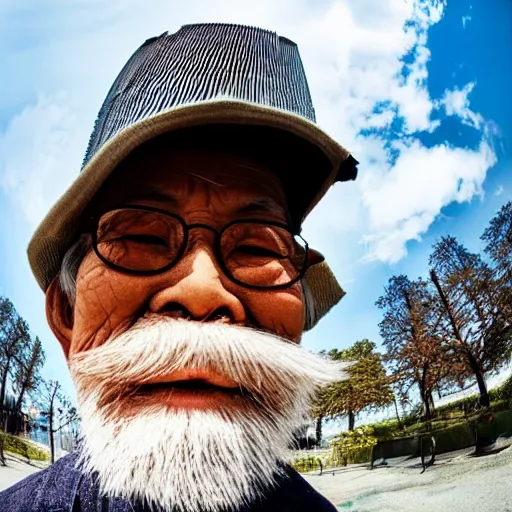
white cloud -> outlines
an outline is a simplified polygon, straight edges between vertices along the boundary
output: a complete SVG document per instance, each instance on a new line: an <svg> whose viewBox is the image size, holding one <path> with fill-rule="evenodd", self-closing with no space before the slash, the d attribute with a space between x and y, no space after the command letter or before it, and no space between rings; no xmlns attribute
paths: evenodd
<svg viewBox="0 0 512 512"><path fill-rule="evenodd" d="M404 1L342 0L315 2L308 0L257 1L221 0L214 2L192 0L188 2L149 0L143 4L134 0L95 0L95 9L86 9L84 0L77 0L55 11L62 17L56 25L62 32L45 34L45 42L12 54L7 62L7 75L19 77L20 84L37 84L39 97L11 120L1 138L0 184L20 204L27 219L35 225L49 206L77 174L94 117L113 79L131 53L147 38L192 22L219 21L250 24L271 29L297 42L305 65L319 123L361 160L360 178L356 184L337 185L313 214L308 226L321 248L332 246L332 231L356 233L366 242L369 258L388 262L397 260L405 254L407 241L418 239L429 227L444 206L454 201L465 201L480 193L487 168L496 160L485 140L477 151L445 145L427 149L419 142L417 131L434 131L440 122L431 120L431 113L443 106L446 112L475 127L483 127L481 115L471 111L468 96L475 84L446 92L441 103L429 97L427 64L431 56L427 46L428 28L442 19L446 2L435 0ZM393 167L381 136L384 129L397 121L401 122L404 138L393 146L399 154ZM8 89L11 100L18 94L28 95L22 86ZM27 7L22 22L36 15ZM360 136L362 129L373 130L373 135ZM401 72L407 55L406 78ZM10 33L23 30L22 25L13 27ZM5 8L1 16L8 20L9 10ZM53 0L52 4L64 6L63 0Z"/></svg>
<svg viewBox="0 0 512 512"><path fill-rule="evenodd" d="M462 18L462 22L463 28L466 28L466 24L473 19L472 18L471 16L463 16Z"/></svg>
<svg viewBox="0 0 512 512"><path fill-rule="evenodd" d="M494 193L495 196L499 196L504 192L504 188L503 185L499 184Z"/></svg>
<svg viewBox="0 0 512 512"><path fill-rule="evenodd" d="M403 147L395 165L387 173L379 175L375 173L365 177L363 185L363 200L369 212L370 233L364 239L371 249L367 258L371 260L377 259L394 263L406 255L406 243L410 240L419 240L440 213L442 208L453 201L460 203L471 200L474 196L483 194L482 187L488 168L495 164L496 156L486 141L482 141L478 149L473 151L441 145L430 148L423 147L417 140L409 145Z"/></svg>
<svg viewBox="0 0 512 512"><path fill-rule="evenodd" d="M470 82L461 89L456 88L453 90L446 90L442 99L439 104L444 106L447 116L458 116L464 123L477 129L482 128L483 118L480 114L473 112L470 108L470 102L468 97L475 87L475 82Z"/></svg>
<svg viewBox="0 0 512 512"><path fill-rule="evenodd" d="M13 202L18 205L26 218L33 226L37 225L52 205L70 184L70 166L75 169L80 160L83 149L79 134L83 133L79 121L79 117L71 105L68 97L61 92L50 96L41 95L35 104L28 106L19 114L12 118L5 133L0 136L0 186L10 195Z"/></svg>

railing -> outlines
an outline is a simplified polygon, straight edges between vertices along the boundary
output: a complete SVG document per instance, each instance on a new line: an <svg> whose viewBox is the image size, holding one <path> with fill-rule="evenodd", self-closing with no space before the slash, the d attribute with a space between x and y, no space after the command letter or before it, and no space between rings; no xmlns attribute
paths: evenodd
<svg viewBox="0 0 512 512"><path fill-rule="evenodd" d="M71 452L76 444L76 435L70 432L65 432L59 431L54 434L54 442L57 451L61 450L67 452ZM24 435L25 438L42 445L49 447L49 434L47 430L38 429L34 429Z"/></svg>

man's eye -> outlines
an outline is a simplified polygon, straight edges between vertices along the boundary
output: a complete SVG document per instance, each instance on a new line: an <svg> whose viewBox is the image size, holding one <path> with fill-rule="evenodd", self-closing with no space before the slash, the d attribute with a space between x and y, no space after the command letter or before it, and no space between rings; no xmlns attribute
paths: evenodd
<svg viewBox="0 0 512 512"><path fill-rule="evenodd" d="M154 235L138 234L131 234L120 237L120 240L130 241L142 244L153 245L166 246L168 245L166 240L160 237Z"/></svg>
<svg viewBox="0 0 512 512"><path fill-rule="evenodd" d="M285 258L285 256L274 251L263 247L250 245L243 245L236 248L236 252L245 255L261 257L268 257L272 258L279 259Z"/></svg>

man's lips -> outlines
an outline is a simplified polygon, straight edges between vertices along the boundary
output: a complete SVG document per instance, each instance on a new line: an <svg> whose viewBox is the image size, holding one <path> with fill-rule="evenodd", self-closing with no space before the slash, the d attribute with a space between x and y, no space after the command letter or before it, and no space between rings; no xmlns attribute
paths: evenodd
<svg viewBox="0 0 512 512"><path fill-rule="evenodd" d="M180 409L203 409L216 408L223 404L231 406L243 397L249 397L250 393L230 378L211 371L207 369L188 369L176 371L165 375L158 375L139 384L128 392L127 396L128 402L135 406L143 405L158 404Z"/></svg>
<svg viewBox="0 0 512 512"><path fill-rule="evenodd" d="M233 380L228 377L204 368L194 368L175 371L169 374L156 376L141 383L141 388L158 388L201 389L209 388L228 391L240 389L240 386Z"/></svg>
<svg viewBox="0 0 512 512"><path fill-rule="evenodd" d="M143 397L147 400L152 400L185 407L196 407L206 399L208 402L222 400L241 395L248 395L247 390L228 377L204 368L194 368L175 371L169 374L155 376L139 384L130 394L132 400Z"/></svg>

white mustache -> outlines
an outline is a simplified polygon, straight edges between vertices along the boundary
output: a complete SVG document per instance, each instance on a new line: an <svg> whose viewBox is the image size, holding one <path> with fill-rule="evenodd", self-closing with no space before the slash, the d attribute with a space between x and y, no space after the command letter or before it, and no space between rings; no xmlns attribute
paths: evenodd
<svg viewBox="0 0 512 512"><path fill-rule="evenodd" d="M256 397L263 397L269 406L283 405L283 400L288 401L290 388L306 399L320 386L346 378L344 363L334 362L309 352L300 346L273 335L249 328L216 323L202 323L150 314L142 318L131 328L117 337L109 340L102 346L74 355L70 358L70 369L80 392L95 388L99 403L111 401L120 392L142 385L150 380L184 370L204 369L228 378Z"/></svg>
<svg viewBox="0 0 512 512"><path fill-rule="evenodd" d="M166 512L196 510L219 512L250 502L266 488L271 488L281 470L278 461L284 461L295 429L305 423L316 387L344 378L346 364L327 360L279 337L253 329L223 324L193 322L150 314L141 319L125 333L110 339L102 346L71 356L70 367L77 388L84 440L84 449L80 461L87 472L97 472L104 492L111 496L134 498L156 505ZM229 402L213 410L170 409L153 402L139 407L133 416L125 416L124 398L145 383L178 375L194 375L194 370L205 370L244 389L233 405Z"/></svg>

